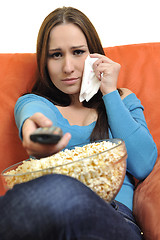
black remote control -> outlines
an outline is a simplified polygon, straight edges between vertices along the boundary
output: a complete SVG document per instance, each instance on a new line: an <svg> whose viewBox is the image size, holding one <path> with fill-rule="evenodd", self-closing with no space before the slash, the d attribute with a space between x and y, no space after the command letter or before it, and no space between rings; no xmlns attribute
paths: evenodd
<svg viewBox="0 0 160 240"><path fill-rule="evenodd" d="M34 142L44 144L55 144L60 140L63 135L63 133L61 129L61 128L53 126L50 127L38 128L30 135L30 139Z"/></svg>

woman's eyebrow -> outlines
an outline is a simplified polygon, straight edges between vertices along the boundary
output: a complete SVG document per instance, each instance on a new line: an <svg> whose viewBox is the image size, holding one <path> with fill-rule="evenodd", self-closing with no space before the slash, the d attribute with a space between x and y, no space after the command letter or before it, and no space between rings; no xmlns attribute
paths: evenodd
<svg viewBox="0 0 160 240"><path fill-rule="evenodd" d="M86 48L88 46L84 45L77 45L79 46L75 46L71 47L71 49L84 48L85 47Z"/></svg>
<svg viewBox="0 0 160 240"><path fill-rule="evenodd" d="M87 48L87 46L85 45L77 45L79 46L74 46L70 48L72 49L85 48ZM53 49L49 49L49 51L62 51L62 49L60 48L57 48Z"/></svg>
<svg viewBox="0 0 160 240"><path fill-rule="evenodd" d="M56 48L54 49L49 49L49 51L61 51L61 48Z"/></svg>

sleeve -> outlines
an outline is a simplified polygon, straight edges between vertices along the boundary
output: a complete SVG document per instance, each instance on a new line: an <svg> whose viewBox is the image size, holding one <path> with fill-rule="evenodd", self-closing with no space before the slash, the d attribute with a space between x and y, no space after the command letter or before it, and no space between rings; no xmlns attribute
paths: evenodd
<svg viewBox="0 0 160 240"><path fill-rule="evenodd" d="M139 99L133 93L129 95L122 101L118 91L115 91L103 96L103 98L106 109L110 131L113 138L122 138L125 142L128 155L127 164L127 171L133 175L137 179L141 180L147 177L152 170L157 158L157 148L149 131L144 117L143 111L144 109Z"/></svg>
<svg viewBox="0 0 160 240"><path fill-rule="evenodd" d="M50 119L56 127L57 121L56 114L50 106L51 103L46 99L45 99L42 97L32 94L28 94L19 98L16 103L14 111L15 121L17 126L19 130L19 135L22 140L22 127L25 120L33 115L34 113L39 112L40 112Z"/></svg>

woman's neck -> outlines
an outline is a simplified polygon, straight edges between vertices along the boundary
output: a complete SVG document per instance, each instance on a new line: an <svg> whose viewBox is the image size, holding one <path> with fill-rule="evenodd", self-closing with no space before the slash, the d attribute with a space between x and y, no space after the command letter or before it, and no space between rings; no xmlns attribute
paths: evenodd
<svg viewBox="0 0 160 240"><path fill-rule="evenodd" d="M73 107L74 105L77 109L78 108L84 107L82 102L79 101L79 94L75 94L77 95L70 95L71 99L71 104L69 105Z"/></svg>

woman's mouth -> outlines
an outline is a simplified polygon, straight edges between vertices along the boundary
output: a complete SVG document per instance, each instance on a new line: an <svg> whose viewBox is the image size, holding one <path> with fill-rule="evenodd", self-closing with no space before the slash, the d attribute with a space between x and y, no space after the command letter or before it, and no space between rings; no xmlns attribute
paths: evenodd
<svg viewBox="0 0 160 240"><path fill-rule="evenodd" d="M69 85L75 84L79 79L79 77L77 78L66 78L62 80L63 83Z"/></svg>

